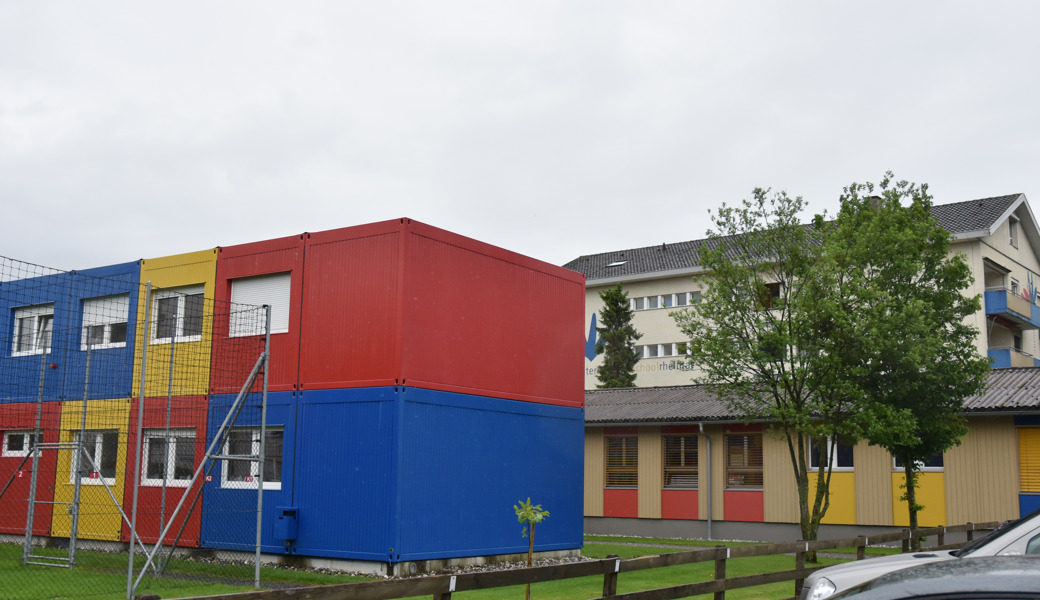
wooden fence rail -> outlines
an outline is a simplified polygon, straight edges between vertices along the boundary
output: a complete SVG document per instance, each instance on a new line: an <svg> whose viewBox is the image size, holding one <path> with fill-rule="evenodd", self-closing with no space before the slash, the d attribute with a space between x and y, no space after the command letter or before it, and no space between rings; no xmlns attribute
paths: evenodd
<svg viewBox="0 0 1040 600"><path fill-rule="evenodd" d="M927 550L950 549L961 544L945 544L946 533L964 533L970 542L975 531L995 529L999 522L946 526L840 539L729 547L722 546L627 559L613 558L558 565L502 571L433 576L370 582L363 582L278 590L255 591L215 596L198 597L184 600L391 600L430 595L436 600L451 600L452 593L591 576L603 576L602 596L595 600L668 600L709 593L717 600L725 600L725 591L786 581L794 581L794 596L798 596L803 579L820 567L804 567L807 553L855 547L857 559L863 559L867 546L900 542L905 553L914 537L935 537L937 543ZM715 562L714 580L617 595L617 582L622 573L709 561ZM729 578L725 577L727 559L794 553L797 567L792 570ZM141 595L138 600L158 600L157 596Z"/></svg>

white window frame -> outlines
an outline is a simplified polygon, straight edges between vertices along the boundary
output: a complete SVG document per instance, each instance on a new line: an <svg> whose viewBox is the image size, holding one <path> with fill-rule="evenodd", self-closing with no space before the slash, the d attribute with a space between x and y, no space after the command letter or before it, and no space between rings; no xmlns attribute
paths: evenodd
<svg viewBox="0 0 1040 600"><path fill-rule="evenodd" d="M1016 217L1012 216L1008 219L1009 229L1009 244L1015 248L1019 248L1019 229L1020 231L1019 221Z"/></svg>
<svg viewBox="0 0 1040 600"><path fill-rule="evenodd" d="M919 468L917 470L920 472L944 472L945 466L945 454L941 452L938 456L942 457L943 466L935 467L924 466L924 464L918 461ZM898 464L898 458L894 456L892 458L892 468L893 472L904 472L903 467Z"/></svg>
<svg viewBox="0 0 1040 600"><path fill-rule="evenodd" d="M141 485L148 486L162 486L165 482L166 487L187 487L196 468L195 461L195 430L190 428L170 428L168 435L166 429L145 429L143 433L143 444L141 466ZM155 478L149 477L148 471L150 464L150 455L151 444L156 440L165 440L172 443L167 443L165 463L165 478ZM192 468L187 478L175 478L176 447L185 440L189 443L192 453Z"/></svg>
<svg viewBox="0 0 1040 600"><path fill-rule="evenodd" d="M27 356L43 354L41 329L49 341L48 350L53 347L53 333L54 303L22 307L14 309L14 316L12 342L12 356ZM19 350L19 344L22 338L22 327L24 319L31 319L32 333L29 350Z"/></svg>
<svg viewBox="0 0 1040 600"><path fill-rule="evenodd" d="M855 468L855 458L853 455L853 466L840 466L836 464L837 458L837 448L838 444L834 442L833 438L827 437L826 444L832 448L830 459L832 468L832 472L854 472ZM809 471L814 472L819 471L819 465L813 465L813 444L810 438L808 447ZM842 446L848 447L846 444Z"/></svg>
<svg viewBox="0 0 1040 600"><path fill-rule="evenodd" d="M107 429L97 429L95 430L85 430L86 435L94 435L94 447L91 456L95 464L90 466L81 453L78 458L83 469L94 466L100 469L104 462L103 458L104 446L103 441L106 434L116 434L115 459L115 472L113 477L104 477L100 471L88 471L89 475L82 477L81 483L85 485L114 485L119 468L119 430ZM76 479L76 470L77 456L73 456L70 462L70 483L74 484ZM79 447L80 432L76 431L72 433L74 442ZM81 447L90 453L91 448ZM74 450L74 452L82 452L82 450ZM96 473L96 477L90 476Z"/></svg>
<svg viewBox="0 0 1040 600"><path fill-rule="evenodd" d="M271 334L287 333L289 329L289 318L291 299L291 272L283 272L235 279L230 280L231 290L230 299L233 304L254 305L267 305L271 307ZM262 312L258 319L238 320L233 313L229 325L229 337L243 337L264 335L264 324Z"/></svg>
<svg viewBox="0 0 1040 600"><path fill-rule="evenodd" d="M221 487L228 489L257 489L257 483L259 476L260 461L239 461L223 460L221 470ZM230 455L230 443L231 433L249 431L252 435L252 454L254 455L259 452L260 442L260 426L252 427L237 427L231 428L224 442L223 455ZM250 474L245 480L229 480L229 472L232 463L249 464ZM264 480L263 490L281 490L281 475L279 471L279 482ZM284 428L280 426L267 426L265 432L269 435L274 432L281 432L284 440ZM284 466L284 444L281 464ZM269 446L265 445L265 452Z"/></svg>
<svg viewBox="0 0 1040 600"><path fill-rule="evenodd" d="M201 340L201 333L196 335L184 335L186 297L201 294L205 304L204 285L198 285L158 291L153 296L151 318L151 344L166 344L172 342L189 342ZM174 326L175 332L173 337L158 337L159 331L159 309L160 301L170 298L178 298L176 321ZM203 305L202 323L202 329L205 330L205 305Z"/></svg>
<svg viewBox="0 0 1040 600"><path fill-rule="evenodd" d="M41 442L42 433L36 436L32 430L11 430L4 432L3 439L3 445L0 449L0 456L5 457L21 457L28 456L34 447ZM28 447L25 447L21 450L11 450L10 445L10 435L20 435L25 436L23 439L23 447L25 444L24 440L28 440Z"/></svg>
<svg viewBox="0 0 1040 600"><path fill-rule="evenodd" d="M81 350L85 351L89 348L93 350L99 349L122 348L126 346L126 341L131 335L129 327L129 294L121 294L87 299L83 303ZM88 344L90 327L103 327L102 342L95 344ZM112 342L112 326L122 324L126 329L124 342Z"/></svg>
<svg viewBox="0 0 1040 600"><path fill-rule="evenodd" d="M632 311L640 311L645 310L646 301L644 297L635 297L631 299Z"/></svg>

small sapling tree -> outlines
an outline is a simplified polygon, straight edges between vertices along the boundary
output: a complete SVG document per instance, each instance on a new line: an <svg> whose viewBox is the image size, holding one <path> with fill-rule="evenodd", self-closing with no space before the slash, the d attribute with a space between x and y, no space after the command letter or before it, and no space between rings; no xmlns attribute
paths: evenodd
<svg viewBox="0 0 1040 600"><path fill-rule="evenodd" d="M535 525L549 516L549 511L543 510L541 505L532 505L530 497L525 502L521 500L518 505L514 505L514 509L516 513L518 521L524 525L521 536L529 538L529 545L527 561L527 566L530 567L533 563L533 544ZM525 592L525 600L529 600L530 596L530 584L527 584Z"/></svg>

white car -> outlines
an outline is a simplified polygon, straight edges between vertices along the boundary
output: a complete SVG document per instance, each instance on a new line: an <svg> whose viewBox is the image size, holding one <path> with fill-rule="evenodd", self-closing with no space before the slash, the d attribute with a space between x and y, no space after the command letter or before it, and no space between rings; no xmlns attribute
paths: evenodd
<svg viewBox="0 0 1040 600"><path fill-rule="evenodd" d="M857 561L832 566L816 571L806 579L799 600L821 600L887 573L927 563L972 557L1007 555L1040 555L1040 509L1017 520L1009 522L984 537L955 550L927 551L900 554Z"/></svg>

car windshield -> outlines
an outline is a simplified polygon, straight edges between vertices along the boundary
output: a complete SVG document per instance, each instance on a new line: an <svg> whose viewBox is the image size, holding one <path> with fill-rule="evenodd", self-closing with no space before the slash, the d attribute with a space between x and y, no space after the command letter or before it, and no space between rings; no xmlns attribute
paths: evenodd
<svg viewBox="0 0 1040 600"><path fill-rule="evenodd" d="M1009 521L1003 524L989 534L971 542L959 549L952 552L955 556L964 557L969 555L995 538L1012 532L1027 526L1033 523L1033 518L1040 515L1040 509L1016 520Z"/></svg>

